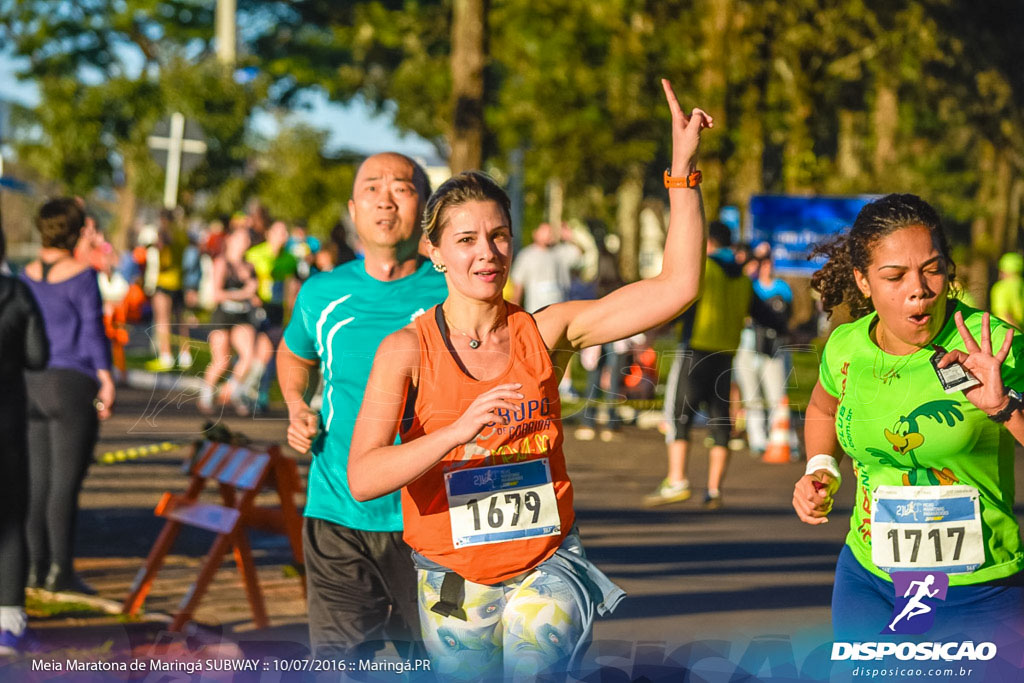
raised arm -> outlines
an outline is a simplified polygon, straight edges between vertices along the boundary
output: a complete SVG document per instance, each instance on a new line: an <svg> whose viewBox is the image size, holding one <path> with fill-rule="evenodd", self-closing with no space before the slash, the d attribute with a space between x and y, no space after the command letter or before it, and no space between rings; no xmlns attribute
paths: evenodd
<svg viewBox="0 0 1024 683"><path fill-rule="evenodd" d="M657 326L677 316L694 302L700 294L706 251L706 226L700 188L669 188L670 216L661 274L657 276L624 286L595 301L576 301L550 306L534 316L549 348L581 348L629 337ZM701 129L714 125L712 118L697 108L688 117L680 106L669 82L663 79L662 84L672 115L673 149L670 173L673 178L684 178L695 169Z"/></svg>
<svg viewBox="0 0 1024 683"><path fill-rule="evenodd" d="M348 465L348 478L351 495L358 501L370 500L395 491L418 478L453 449L474 439L486 425L496 420L496 409L512 410L510 399L522 399L518 385L501 385L481 394L453 424L406 443L394 445L403 411L406 394L420 361L419 343L415 332L407 328L388 336L378 349L352 439Z"/></svg>

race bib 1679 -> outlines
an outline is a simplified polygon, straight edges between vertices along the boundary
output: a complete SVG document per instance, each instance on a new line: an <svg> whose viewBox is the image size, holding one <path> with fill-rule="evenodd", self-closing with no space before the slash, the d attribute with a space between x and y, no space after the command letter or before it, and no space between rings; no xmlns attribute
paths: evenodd
<svg viewBox="0 0 1024 683"><path fill-rule="evenodd" d="M556 535L562 530L547 457L525 462L452 471L445 474L453 543L455 548L541 536Z"/></svg>

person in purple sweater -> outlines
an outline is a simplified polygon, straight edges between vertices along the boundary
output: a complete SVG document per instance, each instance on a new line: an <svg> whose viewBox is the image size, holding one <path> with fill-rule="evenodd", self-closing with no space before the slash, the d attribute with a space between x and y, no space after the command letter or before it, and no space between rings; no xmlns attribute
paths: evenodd
<svg viewBox="0 0 1024 683"><path fill-rule="evenodd" d="M27 521L27 541L29 561L27 585L55 591L95 592L75 575L72 564L75 525L80 489L93 454L100 421L109 417L116 393L111 374L111 354L102 319L102 303L95 270L73 259L73 250L84 222L84 209L72 198L49 199L39 210L35 224L41 235L39 258L26 266L21 276L39 303L50 348L50 362L43 371L27 372L28 405L29 501Z"/></svg>

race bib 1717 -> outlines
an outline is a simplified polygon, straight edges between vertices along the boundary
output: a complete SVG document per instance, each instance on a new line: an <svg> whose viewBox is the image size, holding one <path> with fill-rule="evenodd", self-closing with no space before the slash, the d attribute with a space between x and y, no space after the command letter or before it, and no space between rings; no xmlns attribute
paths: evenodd
<svg viewBox="0 0 1024 683"><path fill-rule="evenodd" d="M878 486L874 492L872 510L872 560L877 567L888 572L904 570L934 570L953 575L974 572L985 560L978 491L972 486L957 485L953 486Z"/></svg>

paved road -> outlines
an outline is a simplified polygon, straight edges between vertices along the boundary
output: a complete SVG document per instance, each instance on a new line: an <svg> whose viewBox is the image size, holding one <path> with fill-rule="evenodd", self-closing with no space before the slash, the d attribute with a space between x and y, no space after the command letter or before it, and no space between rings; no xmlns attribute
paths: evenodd
<svg viewBox="0 0 1024 683"><path fill-rule="evenodd" d="M596 622L595 640L682 644L716 637L745 642L767 635L809 633L828 640L829 604L834 563L846 532L851 495L849 485L837 504L832 523L814 529L801 524L790 509L791 488L803 465L766 465L742 452L733 455L724 491L726 507L717 511L702 510L700 489L690 501L648 511L639 502L664 476L664 447L657 431L629 429L623 442L613 443L566 441L569 470L575 484L578 521L590 558L630 594L613 615ZM180 449L131 462L93 467L85 483L78 536L79 570L106 597L121 600L160 526L151 509L162 492L184 487L180 467L187 450ZM283 539L257 535L254 545L273 626L267 632L252 632L243 593L229 562L225 566L197 614L197 621L224 629L225 634L237 639L300 640L304 629L304 607L297 579L284 575L291 558ZM120 394L117 416L103 425L100 452L157 442L194 440L203 421L189 396L165 390L150 392L128 389ZM199 532L182 535L146 606L170 613L185 591L212 536ZM263 419L223 417L223 423L261 441L282 441L286 423L282 413ZM696 445L690 476L699 485L706 473L706 448ZM1018 468L1018 486L1023 483L1024 468Z"/></svg>

